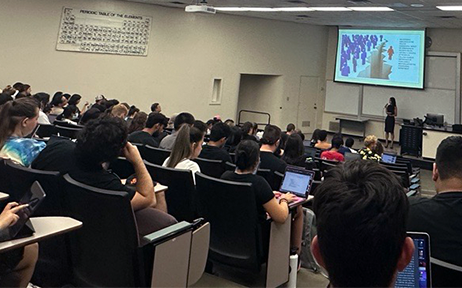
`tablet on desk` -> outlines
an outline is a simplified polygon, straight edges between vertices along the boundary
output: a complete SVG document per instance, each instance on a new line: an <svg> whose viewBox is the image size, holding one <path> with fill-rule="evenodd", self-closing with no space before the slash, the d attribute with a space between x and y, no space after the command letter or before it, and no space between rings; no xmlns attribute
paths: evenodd
<svg viewBox="0 0 462 288"><path fill-rule="evenodd" d="M17 212L19 219L13 226L9 227L9 234L10 238L8 240L20 237L26 237L31 235L29 234L34 232L32 225L29 223L26 225L30 217L36 210L46 195L41 186L36 180L32 185L31 188L23 197L19 202L19 205L25 204L29 204L29 206ZM26 231L22 235L21 231L24 227Z"/></svg>

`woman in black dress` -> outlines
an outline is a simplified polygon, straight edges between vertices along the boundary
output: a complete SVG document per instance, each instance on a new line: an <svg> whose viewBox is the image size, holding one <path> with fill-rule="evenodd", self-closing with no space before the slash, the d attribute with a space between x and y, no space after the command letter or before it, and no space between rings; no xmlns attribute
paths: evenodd
<svg viewBox="0 0 462 288"><path fill-rule="evenodd" d="M396 101L394 97L390 97L389 102L385 107L386 109L386 113L387 115L385 121L385 129L386 143L385 148L388 148L388 144L389 134L391 134L391 149L393 149L394 137L395 118L397 115L397 110Z"/></svg>

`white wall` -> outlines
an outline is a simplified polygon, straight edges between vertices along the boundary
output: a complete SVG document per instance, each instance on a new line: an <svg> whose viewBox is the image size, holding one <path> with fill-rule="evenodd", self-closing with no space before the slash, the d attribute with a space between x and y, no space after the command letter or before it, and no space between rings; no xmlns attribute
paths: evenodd
<svg viewBox="0 0 462 288"><path fill-rule="evenodd" d="M0 34L2 38L2 48L0 56L0 87L19 81L30 84L34 92L46 91L51 94L58 90L81 94L85 100L92 101L95 95L100 94L136 105L143 110L148 110L152 102L160 102L166 115L183 110L191 111L197 118L205 120L219 113L224 118L236 118L240 73L282 75L282 98L270 100L272 105L284 107L273 117L281 127L295 121L298 96L300 75L320 76L324 80L326 62L327 28L293 23L219 14L213 15L191 14L178 9L129 2L104 0L84 0L80 1L64 0L2 0L0 12ZM148 57L141 57L55 51L58 30L63 6L138 14L153 17ZM213 77L223 78L222 105L208 105L212 92Z"/></svg>
<svg viewBox="0 0 462 288"><path fill-rule="evenodd" d="M431 37L433 41L432 46L426 51L443 52L453 52L462 53L462 37L459 36L462 34L462 29L427 29L427 36ZM326 60L326 80L333 80L337 41L337 28L330 27L328 33L327 57ZM366 133L376 135L380 138L384 137L384 121L377 121L373 120L368 122L366 129ZM335 117L339 114L324 112L323 117L322 128L328 130L330 121L335 121ZM398 123L395 127L395 140L399 141L399 126ZM381 105L384 103L379 103L377 104Z"/></svg>

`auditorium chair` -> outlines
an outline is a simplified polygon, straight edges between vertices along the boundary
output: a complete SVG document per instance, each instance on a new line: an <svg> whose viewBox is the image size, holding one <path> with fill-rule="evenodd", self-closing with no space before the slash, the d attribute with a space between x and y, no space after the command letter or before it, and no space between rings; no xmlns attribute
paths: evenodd
<svg viewBox="0 0 462 288"><path fill-rule="evenodd" d="M250 183L235 182L214 178L201 173L196 173L197 193L200 211L204 218L210 222L211 228L209 259L213 264L215 270L222 268L226 270L240 272L242 276L249 273L255 276L262 272L262 268L266 266L264 287L276 287L288 281L290 242L290 230L291 222L289 216L283 225L267 219L262 225L267 225L271 235L263 235L257 213L254 191ZM269 247L264 244L269 242ZM236 280L240 282L241 278Z"/></svg>
<svg viewBox="0 0 462 288"><path fill-rule="evenodd" d="M143 159L153 164L159 165L163 165L164 161L170 156L171 151L163 149L157 148L147 145L145 145L143 150L140 153Z"/></svg>
<svg viewBox="0 0 462 288"><path fill-rule="evenodd" d="M168 189L165 193L165 197L167 204L168 213L175 217L179 221L193 221L197 215L195 199L195 186L193 180L192 172L189 170L179 169L164 167L149 162L145 160L144 162L148 171L151 176L152 180L158 182L163 185L168 186Z"/></svg>
<svg viewBox="0 0 462 288"><path fill-rule="evenodd" d="M201 158L197 158L193 160L193 161L197 163L199 166L202 173L216 178L220 178L222 174L226 171L225 168L223 161L219 160L213 160Z"/></svg>

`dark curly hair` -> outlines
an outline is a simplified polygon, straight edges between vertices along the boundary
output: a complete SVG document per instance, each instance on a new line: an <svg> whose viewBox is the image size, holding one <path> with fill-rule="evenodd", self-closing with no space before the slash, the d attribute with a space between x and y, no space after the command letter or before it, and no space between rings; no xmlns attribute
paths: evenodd
<svg viewBox="0 0 462 288"><path fill-rule="evenodd" d="M77 143L75 153L78 164L88 169L100 169L102 163L111 161L116 159L127 142L127 129L125 121L119 118L107 117L102 117L89 122L79 134L77 138Z"/></svg>

